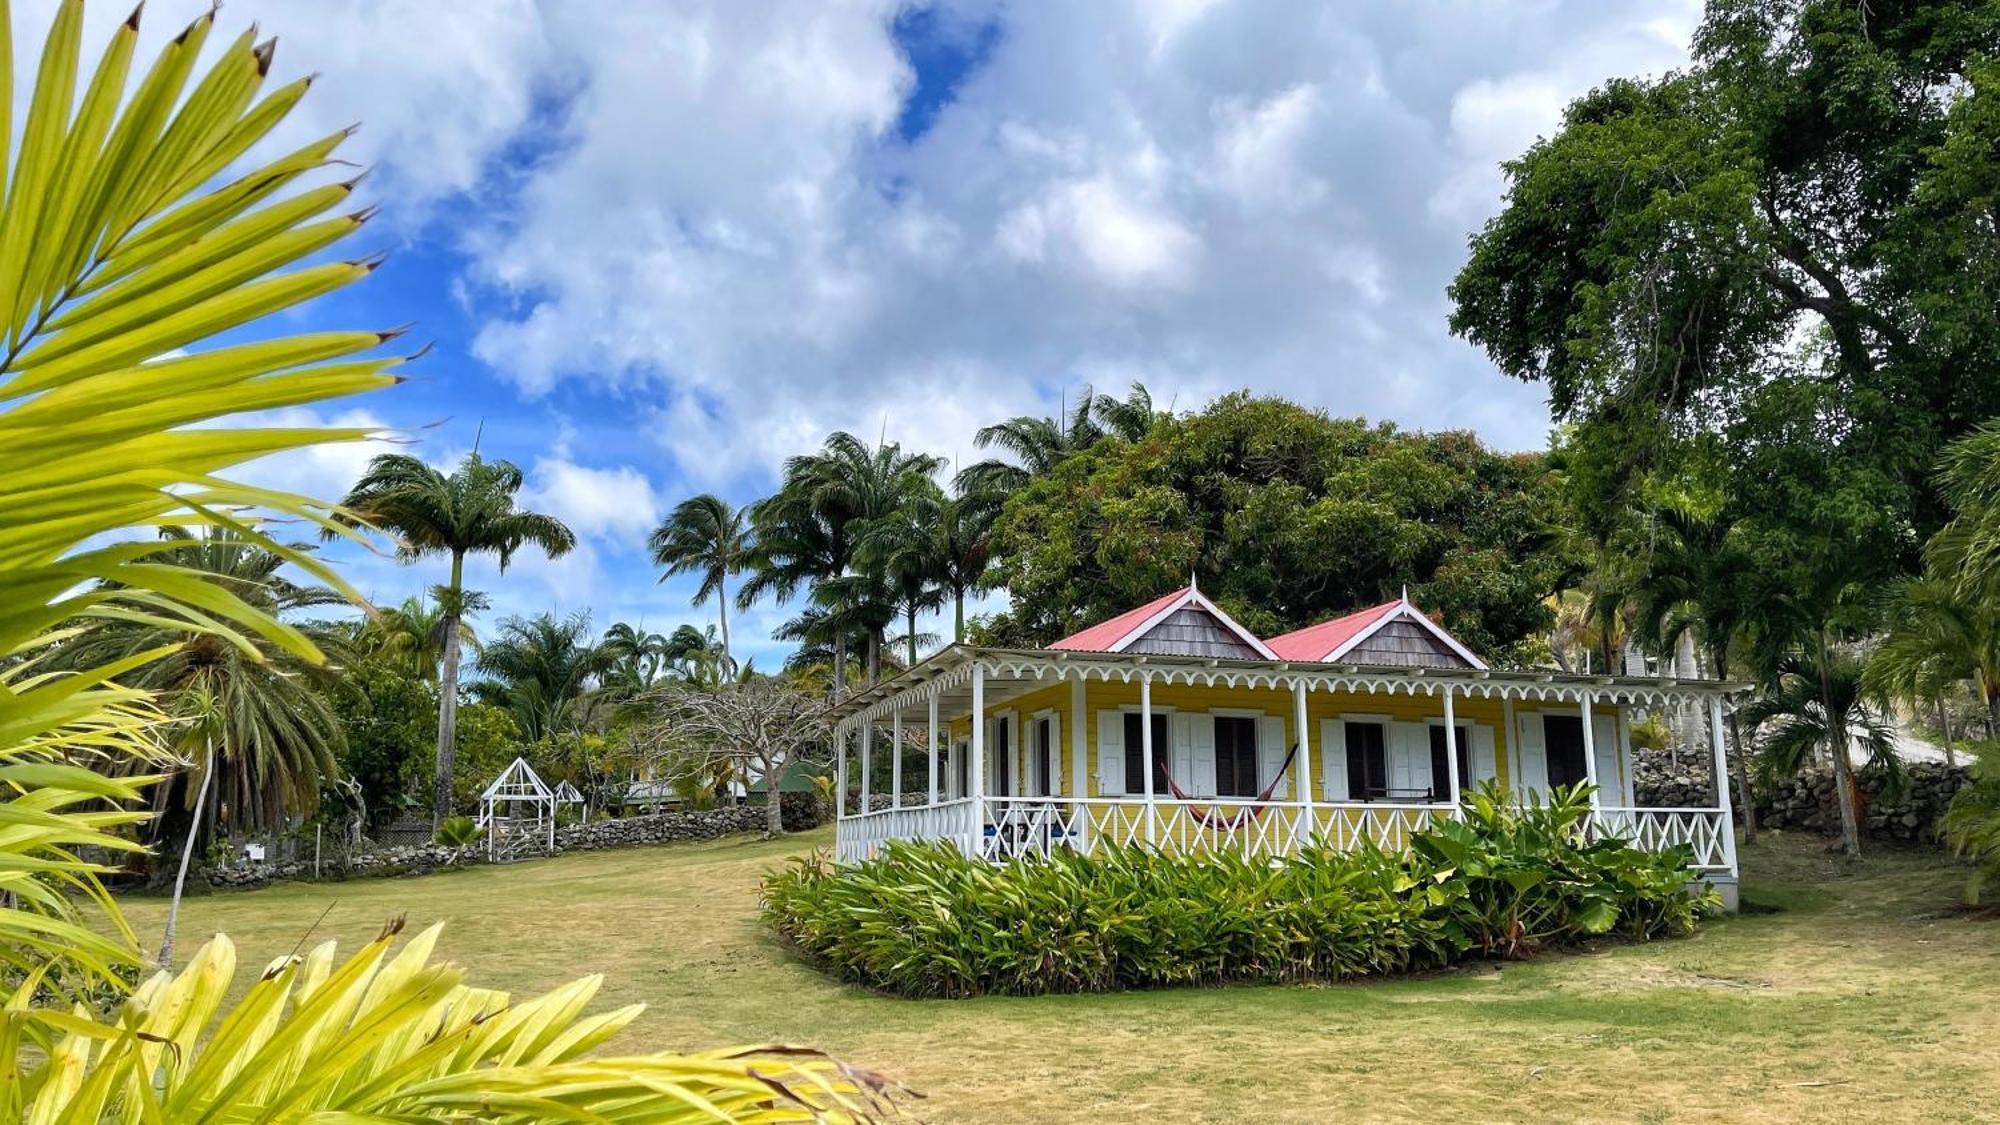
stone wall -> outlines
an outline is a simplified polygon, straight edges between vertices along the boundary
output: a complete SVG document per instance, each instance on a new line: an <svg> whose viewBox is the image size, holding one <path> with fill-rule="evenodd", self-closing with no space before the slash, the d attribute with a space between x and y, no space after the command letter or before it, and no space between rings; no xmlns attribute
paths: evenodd
<svg viewBox="0 0 2000 1125"><path fill-rule="evenodd" d="M556 853L714 838L739 833L764 832L767 814L763 805L744 805L708 810L601 819L556 828ZM337 879L429 873L437 868L486 862L483 843L472 846L462 856L447 848L428 843L378 848L323 862L321 878ZM246 887L277 881L313 879L312 861L240 861L203 872L212 887ZM815 793L788 793L781 796L781 815L787 832L802 831L826 822L826 802Z"/></svg>
<svg viewBox="0 0 2000 1125"><path fill-rule="evenodd" d="M1929 841L1936 838L1936 824L1958 789L1968 781L1967 769L1922 760L1904 764L1909 784L1903 795L1893 800L1882 797L1880 780L1864 775L1857 780L1866 799L1865 833L1880 838ZM1757 793L1757 810L1759 827L1803 829L1831 834L1839 831L1839 810L1834 798L1834 780L1830 767L1811 767L1767 792ZM1636 751L1634 778L1636 802L1643 807L1707 807L1713 802L1710 764L1683 753L1678 767L1672 767L1664 751Z"/></svg>

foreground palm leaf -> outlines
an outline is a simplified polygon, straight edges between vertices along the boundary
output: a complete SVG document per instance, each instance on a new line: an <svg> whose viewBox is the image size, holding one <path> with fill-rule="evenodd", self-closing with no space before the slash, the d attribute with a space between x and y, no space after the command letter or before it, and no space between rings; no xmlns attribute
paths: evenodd
<svg viewBox="0 0 2000 1125"><path fill-rule="evenodd" d="M456 968L429 961L440 929L433 925L391 957L395 925L353 957L336 965L332 942L267 967L235 1008L218 1016L237 969L235 948L224 936L207 943L177 977L162 973L143 984L113 1021L97 1021L79 1014L36 1012L21 1020L45 1056L36 1066L23 1066L21 1035L0 1044L19 1080L0 1092L0 1108L8 1120L49 1122L338 1119L352 1121L404 1121L459 1117L484 1121L780 1121L801 1119L842 1104L872 1104L882 1083L811 1053L759 1048L688 1055L589 1059L585 1055L627 1025L641 1010L636 1006L587 1017L581 1013L602 982L590 976L518 1005L502 993L465 987Z"/></svg>
<svg viewBox="0 0 2000 1125"><path fill-rule="evenodd" d="M596 983L587 979L523 1006L459 984L456 970L427 964L434 931L385 962L387 937L336 969L330 948L276 964L220 1019L234 952L219 938L181 976L147 982L110 1022L51 998L116 987L143 959L81 847L137 851L128 835L162 752L162 717L134 675L180 647L169 642L92 662L51 659L99 622L203 635L256 661L275 651L309 663L322 658L308 636L172 555L182 544L149 533L162 525L221 528L355 597L324 564L269 537L273 515L339 530L328 504L233 483L217 475L259 457L329 441L364 439L367 430L258 426L251 412L311 404L394 384L399 357L377 354L396 332L324 332L211 346L214 339L368 276L380 259L321 261L318 255L367 221L367 210L329 216L353 191L352 181L319 184L345 129L268 162L245 159L307 91L308 79L262 94L274 47L244 35L221 49L204 75L194 69L217 18L213 9L186 27L130 87L139 13L122 24L81 87L81 0L59 2L16 133L11 8L0 0L0 161L0 282L0 749L0 964L18 983L0 1018L0 1051L13 1069L0 1096L13 1121L556 1119L584 1120L785 1119L864 1116L874 1102L820 1056L777 1052L587 1060L582 1055L631 1018L631 1010L580 1019ZM75 903L95 899L112 932L92 930Z"/></svg>

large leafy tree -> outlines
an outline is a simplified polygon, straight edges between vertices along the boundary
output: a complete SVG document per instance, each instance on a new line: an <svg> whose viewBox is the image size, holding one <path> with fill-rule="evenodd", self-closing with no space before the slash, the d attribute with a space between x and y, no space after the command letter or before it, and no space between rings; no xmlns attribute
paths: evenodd
<svg viewBox="0 0 2000 1125"><path fill-rule="evenodd" d="M434 827L451 814L458 687L462 654L460 624L479 605L478 596L463 586L464 562L469 555L492 554L503 571L522 546L532 544L553 558L567 553L576 543L570 530L555 517L518 508L515 497L524 482L521 471L509 461L485 459L475 450L448 474L411 455L391 454L374 457L341 505L351 517L396 534L399 555L408 561L441 554L449 559L449 580L432 593L443 614L439 626L443 641L433 808Z"/></svg>
<svg viewBox="0 0 2000 1125"><path fill-rule="evenodd" d="M387 957L397 927L344 963L328 944L267 966L235 1008L229 1005L236 958L227 938L210 942L180 976L160 973L131 990L126 974L144 966L132 933L80 849L129 854L152 769L168 764L153 694L122 681L173 652L172 645L69 671L50 666L50 653L79 638L73 622L178 625L230 645L270 644L307 663L322 658L311 637L170 555L186 544L131 533L145 526L225 527L330 586L340 584L321 561L269 538L253 509L324 523L327 505L228 481L230 468L278 452L367 435L364 430L257 426L253 411L319 402L394 384L396 357L376 354L385 333L330 331L257 340L251 323L368 275L370 262L298 263L356 228L359 216L314 220L350 194L348 185L302 186L347 134L339 131L279 158L234 170L307 91L305 80L260 95L273 50L245 35L219 48L198 78L195 69L217 17L212 9L170 40L129 91L139 15L117 26L94 71L81 68L83 3L62 0L55 10L17 139L10 4L0 14L0 512L0 802L9 826L0 839L0 958L12 982L0 1019L0 1119L33 1121L368 1120L606 1118L803 1120L855 1104L856 1078L820 1060L757 1051L615 1059L589 1057L637 1008L584 1018L593 979L523 1002L466 986L457 968L430 962L434 929ZM67 998L90 984L128 995L102 1020Z"/></svg>
<svg viewBox="0 0 2000 1125"><path fill-rule="evenodd" d="M701 494L679 503L650 535L649 544L654 562L664 568L664 577L687 573L699 574L701 580L692 601L696 606L713 598L716 602L725 661L731 661L728 613L728 577L743 570L751 557L752 541L747 513L713 494Z"/></svg>
<svg viewBox="0 0 2000 1125"><path fill-rule="evenodd" d="M1412 434L1355 420L1333 419L1280 400L1238 394L1221 398L1200 413L1159 422L1144 442L1105 442L1068 458L1010 498L993 532L991 581L1010 590L1012 642L1041 644L1187 583L1190 575L1250 629L1268 635L1397 597L1403 588L1472 646L1504 660L1551 623L1546 600L1575 568L1550 531L1557 509L1554 477L1541 457L1496 455L1464 433Z"/></svg>

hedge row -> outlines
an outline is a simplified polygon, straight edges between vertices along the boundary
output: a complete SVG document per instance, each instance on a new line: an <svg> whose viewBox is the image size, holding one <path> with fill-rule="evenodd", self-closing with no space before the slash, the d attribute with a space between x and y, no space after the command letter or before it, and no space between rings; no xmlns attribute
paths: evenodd
<svg viewBox="0 0 2000 1125"><path fill-rule="evenodd" d="M1614 841L1580 842L1576 828L1588 801L1571 791L1546 806L1509 809L1490 792L1469 796L1464 818L1415 835L1407 852L1310 850L1282 860L1228 856L1192 860L1134 847L990 865L937 844L894 844L872 861L839 868L812 856L765 880L765 918L792 946L842 980L909 997L1063 993L1235 982L1319 981L1438 968L1469 959L1528 956L1541 949L1600 934L1638 940L1687 934L1715 901L1712 892L1687 887L1688 852L1647 853Z"/></svg>

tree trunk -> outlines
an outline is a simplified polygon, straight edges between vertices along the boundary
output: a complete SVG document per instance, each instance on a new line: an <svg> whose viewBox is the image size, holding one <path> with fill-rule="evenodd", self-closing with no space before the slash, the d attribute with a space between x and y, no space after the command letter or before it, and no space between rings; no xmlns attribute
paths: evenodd
<svg viewBox="0 0 2000 1125"><path fill-rule="evenodd" d="M1947 766L1954 769L1956 765L1955 752L1949 718L1942 689L1934 697L1939 725L1940 737Z"/></svg>
<svg viewBox="0 0 2000 1125"><path fill-rule="evenodd" d="M1747 751L1744 744L1736 711L1732 706L1728 713L1729 752L1734 763L1734 771L1738 792L1738 801L1744 827L1745 843L1756 843L1758 829L1757 816L1747 763Z"/></svg>
<svg viewBox="0 0 2000 1125"><path fill-rule="evenodd" d="M784 833L782 818L782 794L780 790L780 770L775 762L768 759L764 760L764 776L766 783L766 830L767 836L776 837Z"/></svg>
<svg viewBox="0 0 2000 1125"><path fill-rule="evenodd" d="M880 657L883 630L871 628L868 637L866 664L866 673L868 685L873 688L879 681Z"/></svg>
<svg viewBox="0 0 2000 1125"><path fill-rule="evenodd" d="M440 676L440 692L433 802L433 834L450 814L454 803L455 735L461 653L460 640L463 556L454 552L451 571L450 604L445 607L444 650Z"/></svg>
<svg viewBox="0 0 2000 1125"><path fill-rule="evenodd" d="M1987 732L1989 741L2000 740L2000 687L1981 680L1981 688L1987 712Z"/></svg>
<svg viewBox="0 0 2000 1125"><path fill-rule="evenodd" d="M725 572L719 579L717 592L720 629L720 637L723 653L725 678L734 677L735 665L731 651L730 635L727 608L728 597Z"/></svg>
<svg viewBox="0 0 2000 1125"><path fill-rule="evenodd" d="M954 643L963 644L965 637L964 589L954 590L955 612Z"/></svg>
<svg viewBox="0 0 2000 1125"><path fill-rule="evenodd" d="M1857 822L1853 773L1848 751L1848 737L1845 716L1836 712L1828 677L1829 649L1823 627L1819 634L1819 675L1821 687L1823 715L1829 738L1829 745L1836 784L1836 797L1840 812L1843 850L1851 858L1860 858L1859 827Z"/></svg>
<svg viewBox="0 0 2000 1125"><path fill-rule="evenodd" d="M837 701L845 695L846 683L846 637L837 633L833 640L833 655L834 697Z"/></svg>
<svg viewBox="0 0 2000 1125"><path fill-rule="evenodd" d="M202 813L214 773L214 759L212 737L205 739L206 747L202 782L184 843L177 876L165 922L163 941L158 958L158 969L171 970L178 915L195 841L200 830Z"/></svg>
<svg viewBox="0 0 2000 1125"><path fill-rule="evenodd" d="M907 667L915 667L917 660L917 628L916 621L917 615L915 605L913 601L906 609L907 630L906 635Z"/></svg>

